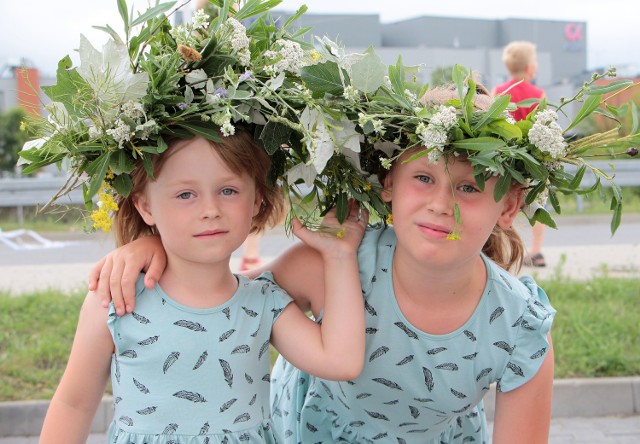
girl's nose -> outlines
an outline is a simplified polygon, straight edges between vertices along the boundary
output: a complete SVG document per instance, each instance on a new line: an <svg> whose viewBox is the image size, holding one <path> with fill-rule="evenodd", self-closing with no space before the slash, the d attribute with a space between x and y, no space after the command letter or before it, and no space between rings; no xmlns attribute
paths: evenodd
<svg viewBox="0 0 640 444"><path fill-rule="evenodd" d="M213 197L208 197L203 199L202 210L201 214L203 219L212 219L220 216L220 209L217 200Z"/></svg>
<svg viewBox="0 0 640 444"><path fill-rule="evenodd" d="M453 214L454 204L454 199L453 192L448 183L443 183L433 189L433 193L431 193L429 202L427 204L428 210L434 213L443 214Z"/></svg>

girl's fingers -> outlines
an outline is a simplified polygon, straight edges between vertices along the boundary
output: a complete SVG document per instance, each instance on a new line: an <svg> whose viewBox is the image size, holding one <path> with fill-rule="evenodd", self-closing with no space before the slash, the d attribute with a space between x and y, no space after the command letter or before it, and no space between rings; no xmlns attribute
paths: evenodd
<svg viewBox="0 0 640 444"><path fill-rule="evenodd" d="M90 270L88 278L88 289L91 291L95 291L98 287L98 283L100 276L101 269L103 268L105 261L104 257L98 261ZM104 302L103 305L104 307Z"/></svg>

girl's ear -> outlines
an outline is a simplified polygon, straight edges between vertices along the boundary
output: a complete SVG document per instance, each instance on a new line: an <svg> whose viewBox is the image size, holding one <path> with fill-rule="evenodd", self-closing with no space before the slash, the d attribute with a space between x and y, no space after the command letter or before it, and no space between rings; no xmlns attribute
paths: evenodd
<svg viewBox="0 0 640 444"><path fill-rule="evenodd" d="M144 221L148 226L154 226L155 222L151 211L149 202L146 193L141 193L131 197L136 209Z"/></svg>
<svg viewBox="0 0 640 444"><path fill-rule="evenodd" d="M524 198L524 190L518 187L511 190L503 199L503 209L497 223L501 228L506 229L511 227L515 218L520 210L522 206Z"/></svg>
<svg viewBox="0 0 640 444"><path fill-rule="evenodd" d="M261 193L256 190L254 204L253 212L252 216L254 217L258 215L261 209L261 208L263 201Z"/></svg>
<svg viewBox="0 0 640 444"><path fill-rule="evenodd" d="M391 202L392 200L392 184L393 180L392 175L392 171L389 171L385 176L383 182L383 189L381 193L382 200L385 202Z"/></svg>

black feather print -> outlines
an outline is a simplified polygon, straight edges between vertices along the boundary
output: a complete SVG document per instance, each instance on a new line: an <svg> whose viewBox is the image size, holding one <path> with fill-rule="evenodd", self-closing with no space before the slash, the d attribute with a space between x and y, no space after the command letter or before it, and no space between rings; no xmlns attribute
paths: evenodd
<svg viewBox="0 0 640 444"><path fill-rule="evenodd" d="M170 424L166 426L162 433L164 435L168 435L172 434L176 432L179 426L178 425L174 423L170 423Z"/></svg>
<svg viewBox="0 0 640 444"><path fill-rule="evenodd" d="M168 355L163 365L163 373L166 374L168 370L178 359L180 355L180 352L173 352Z"/></svg>
<svg viewBox="0 0 640 444"><path fill-rule="evenodd" d="M230 329L222 334L219 338L219 342L223 342L229 338L236 330L234 329Z"/></svg>
<svg viewBox="0 0 640 444"><path fill-rule="evenodd" d="M364 303L366 311L372 316L377 316L377 313L375 309L369 304L367 300L365 300Z"/></svg>
<svg viewBox="0 0 640 444"><path fill-rule="evenodd" d="M175 322L174 321L174 325L181 327L186 328L192 331L199 332L207 332L206 328L204 327L200 324L196 322L185 320L179 320Z"/></svg>
<svg viewBox="0 0 640 444"><path fill-rule="evenodd" d="M338 417L339 416L337 412L333 410L329 409L324 410L330 415L334 417Z"/></svg>
<svg viewBox="0 0 640 444"><path fill-rule="evenodd" d="M489 324L491 324L499 317L503 314L505 310L503 307L499 306L494 310L490 316L489 320Z"/></svg>
<svg viewBox="0 0 640 444"><path fill-rule="evenodd" d="M539 350L532 355L531 354L530 359L537 359L545 355L546 353L547 348L545 347L543 347L543 348Z"/></svg>
<svg viewBox="0 0 640 444"><path fill-rule="evenodd" d="M262 381L267 382L271 382L270 375L270 373L265 374L262 378Z"/></svg>
<svg viewBox="0 0 640 444"><path fill-rule="evenodd" d="M515 347L511 347L510 345L503 341L498 341L494 343L493 344L493 345L505 351L510 355L512 354Z"/></svg>
<svg viewBox="0 0 640 444"><path fill-rule="evenodd" d="M374 274L371 279L372 284L373 283L377 282L377 278Z"/></svg>
<svg viewBox="0 0 640 444"><path fill-rule="evenodd" d="M420 414L420 412L418 408L414 406L409 405L408 407L410 411L410 415L415 419L417 419Z"/></svg>
<svg viewBox="0 0 640 444"><path fill-rule="evenodd" d="M395 405L399 403L399 400L396 399L396 400L387 401L382 404L389 405Z"/></svg>
<svg viewBox="0 0 640 444"><path fill-rule="evenodd" d="M232 350L231 354L245 354L250 352L250 347L247 345L241 345L236 347Z"/></svg>
<svg viewBox="0 0 640 444"><path fill-rule="evenodd" d="M452 388L450 388L450 392L457 398L462 399L467 398L467 395L456 390Z"/></svg>
<svg viewBox="0 0 640 444"><path fill-rule="evenodd" d="M465 336L473 342L477 341L477 339L475 335L470 331L468 330L464 330L464 332Z"/></svg>
<svg viewBox="0 0 640 444"><path fill-rule="evenodd" d="M513 327L517 327L521 324L523 320L523 316L521 315L512 326Z"/></svg>
<svg viewBox="0 0 640 444"><path fill-rule="evenodd" d="M500 274L501 279L502 279L509 289L512 290L512 287L509 281L504 275Z"/></svg>
<svg viewBox="0 0 640 444"><path fill-rule="evenodd" d="M537 329L537 328L533 326L525 319L523 319L521 323L521 327L524 329L531 331L536 331Z"/></svg>
<svg viewBox="0 0 640 444"><path fill-rule="evenodd" d="M468 409L470 406L471 408L471 404L467 404L467 405L460 409L454 410L452 410L452 413L458 413L456 414L462 413Z"/></svg>
<svg viewBox="0 0 640 444"><path fill-rule="evenodd" d="M143 316L136 313L137 312L132 312L131 314L133 318L137 320L139 323L144 324L149 324L150 322L151 321L147 318Z"/></svg>
<svg viewBox="0 0 640 444"><path fill-rule="evenodd" d="M396 366L401 366L406 364L410 362L414 359L414 355L409 355L407 356L397 363L396 362Z"/></svg>
<svg viewBox="0 0 640 444"><path fill-rule="evenodd" d="M318 431L318 428L315 426L308 422L306 422L306 427L310 432L315 433Z"/></svg>
<svg viewBox="0 0 640 444"><path fill-rule="evenodd" d="M254 394L249 403L249 406L253 406L255 403L257 399L257 394Z"/></svg>
<svg viewBox="0 0 640 444"><path fill-rule="evenodd" d="M118 420L122 423L128 426L133 426L134 424L133 420L130 417L126 416L121 416Z"/></svg>
<svg viewBox="0 0 640 444"><path fill-rule="evenodd" d="M137 353L134 351L136 350L126 350L119 355L122 357L133 358L137 358Z"/></svg>
<svg viewBox="0 0 640 444"><path fill-rule="evenodd" d="M243 433L238 437L239 441L249 441L251 438L249 434L247 433Z"/></svg>
<svg viewBox="0 0 640 444"><path fill-rule="evenodd" d="M396 440L397 438L397 443L400 444L406 444L406 440L402 439L404 438L397 437Z"/></svg>
<svg viewBox="0 0 640 444"><path fill-rule="evenodd" d="M237 400L237 398L234 398L224 403L220 408L220 413L222 413L229 409Z"/></svg>
<svg viewBox="0 0 640 444"><path fill-rule="evenodd" d="M366 328L365 331L366 334L374 334L378 332L378 329L376 328Z"/></svg>
<svg viewBox="0 0 640 444"><path fill-rule="evenodd" d="M439 347L428 350L427 353L429 355L435 355L442 352L447 350L447 348L445 347Z"/></svg>
<svg viewBox="0 0 640 444"><path fill-rule="evenodd" d="M441 370L457 371L459 369L458 368L457 364L453 363L444 363L439 365L438 365L434 368Z"/></svg>
<svg viewBox="0 0 640 444"><path fill-rule="evenodd" d="M269 340L268 340L264 342L259 351L258 358L260 360L264 354L268 351L269 347Z"/></svg>
<svg viewBox="0 0 640 444"><path fill-rule="evenodd" d="M151 406L144 409L138 410L136 412L141 415L148 415L153 413L157 410L157 406Z"/></svg>
<svg viewBox="0 0 640 444"><path fill-rule="evenodd" d="M114 401L114 405L117 405L121 400L122 402L122 397L119 397L119 396L115 398Z"/></svg>
<svg viewBox="0 0 640 444"><path fill-rule="evenodd" d="M366 423L363 421L353 421L349 423L350 428L351 427L360 427L364 425Z"/></svg>
<svg viewBox="0 0 640 444"><path fill-rule="evenodd" d="M133 378L133 382L140 392L144 394L149 394L150 392L146 386L138 381L136 378Z"/></svg>
<svg viewBox="0 0 640 444"><path fill-rule="evenodd" d="M413 400L414 400L421 403L429 402L433 402L435 401L431 398L415 398L414 396Z"/></svg>
<svg viewBox="0 0 640 444"><path fill-rule="evenodd" d="M114 357L115 361L115 374L116 380L119 385L120 382L121 373L120 370L120 364L117 356Z"/></svg>
<svg viewBox="0 0 640 444"><path fill-rule="evenodd" d="M433 390L434 386L434 380L432 374L430 370L424 367L423 368L423 372L425 383L427 387L427 388L430 392Z"/></svg>
<svg viewBox="0 0 640 444"><path fill-rule="evenodd" d="M246 373L245 372L245 377L246 381L250 384L253 384L253 378L251 376Z"/></svg>
<svg viewBox="0 0 640 444"><path fill-rule="evenodd" d="M278 308L276 309L272 309L271 311L273 315L273 319L274 319L278 318L280 314L281 314L284 309L285 308Z"/></svg>
<svg viewBox="0 0 640 444"><path fill-rule="evenodd" d="M372 437L372 440L376 441L386 437L388 436L388 433L386 432L382 432Z"/></svg>
<svg viewBox="0 0 640 444"><path fill-rule="evenodd" d="M525 376L523 372L521 367L515 364L516 363L509 362L506 367L513 371L516 375L523 377Z"/></svg>
<svg viewBox="0 0 640 444"><path fill-rule="evenodd" d="M200 435L206 435L208 432L210 428L210 424L208 422L204 422L206 423L201 427L199 434Z"/></svg>
<svg viewBox="0 0 640 444"><path fill-rule="evenodd" d="M327 394L332 401L334 398L333 394L330 389L328 385L325 382L321 381L320 380L320 384Z"/></svg>
<svg viewBox="0 0 640 444"><path fill-rule="evenodd" d="M250 335L250 337L254 337L253 338L257 337L258 334L260 330L260 326L258 326L258 328L255 332Z"/></svg>
<svg viewBox="0 0 640 444"><path fill-rule="evenodd" d="M397 322L393 324L395 325L403 331L409 338L418 340L418 338L417 334L403 323L404 322Z"/></svg>
<svg viewBox="0 0 640 444"><path fill-rule="evenodd" d="M267 293L266 292L270 285L269 283L264 283L261 288L261 292L263 295Z"/></svg>
<svg viewBox="0 0 640 444"><path fill-rule="evenodd" d="M233 381L233 374L230 366L228 362L222 359L218 359L221 367L223 371L224 378L230 388L232 387Z"/></svg>
<svg viewBox="0 0 640 444"><path fill-rule="evenodd" d="M487 375L492 371L492 368L486 368L482 370L481 370L479 374L476 376L476 380L477 382L482 378Z"/></svg>
<svg viewBox="0 0 640 444"><path fill-rule="evenodd" d="M368 393L361 393L357 395L356 394L356 399L363 399L372 396L372 394Z"/></svg>
<svg viewBox="0 0 640 444"><path fill-rule="evenodd" d="M385 346L382 346L373 352L372 352L369 358L369 362L371 362L375 359L383 355L389 351L389 348Z"/></svg>
<svg viewBox="0 0 640 444"><path fill-rule="evenodd" d="M206 351L204 351L200 356L197 361L192 370L196 370L207 360L208 356L208 352Z"/></svg>
<svg viewBox="0 0 640 444"><path fill-rule="evenodd" d="M399 427L414 426L418 424L417 422L403 422L398 425Z"/></svg>
<svg viewBox="0 0 640 444"><path fill-rule="evenodd" d="M187 391L185 390L181 390L173 394L173 396L179 398L187 400L196 403L202 403L207 402L205 398L200 394L196 392Z"/></svg>
<svg viewBox="0 0 640 444"><path fill-rule="evenodd" d="M373 418L382 420L389 421L389 418L385 415L381 413L377 412L369 411L365 409L364 409L367 414Z"/></svg>
<svg viewBox="0 0 640 444"><path fill-rule="evenodd" d="M148 338L142 341L138 342L138 345L145 346L150 345L158 341L159 337L160 336L156 335Z"/></svg>
<svg viewBox="0 0 640 444"><path fill-rule="evenodd" d="M225 316L226 316L227 320L230 320L230 307L225 307L222 311Z"/></svg>
<svg viewBox="0 0 640 444"><path fill-rule="evenodd" d="M384 378L373 378L372 380L385 386L390 388L399 390L403 390L400 385L394 382Z"/></svg>
<svg viewBox="0 0 640 444"><path fill-rule="evenodd" d="M254 318L258 316L258 313L244 306L241 307L246 314L251 317Z"/></svg>
<svg viewBox="0 0 640 444"><path fill-rule="evenodd" d="M473 360L477 357L478 353L479 352L474 352L473 354L467 355L462 357L463 359L468 360Z"/></svg>
<svg viewBox="0 0 640 444"><path fill-rule="evenodd" d="M235 424L237 423L246 422L250 420L250 416L249 413L244 413L236 417L236 418L233 423Z"/></svg>

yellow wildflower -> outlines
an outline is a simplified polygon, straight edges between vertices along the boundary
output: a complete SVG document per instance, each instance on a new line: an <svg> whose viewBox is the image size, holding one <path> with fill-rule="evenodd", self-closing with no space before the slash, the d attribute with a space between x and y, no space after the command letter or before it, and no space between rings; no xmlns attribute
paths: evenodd
<svg viewBox="0 0 640 444"><path fill-rule="evenodd" d="M25 130L26 132L26 123L23 121L20 122L19 130L24 132Z"/></svg>
<svg viewBox="0 0 640 444"><path fill-rule="evenodd" d="M310 53L310 55L313 61L318 61L321 57L320 53L316 50L311 50Z"/></svg>
<svg viewBox="0 0 640 444"><path fill-rule="evenodd" d="M391 213L387 215L386 222L389 225L393 225L393 216Z"/></svg>
<svg viewBox="0 0 640 444"><path fill-rule="evenodd" d="M456 230L454 230L454 231L448 234L446 238L446 240L453 240L453 241L457 240L461 240L461 238L460 233Z"/></svg>
<svg viewBox="0 0 640 444"><path fill-rule="evenodd" d="M342 239L344 236L345 232L344 228L342 228L337 232L336 236L338 239Z"/></svg>
<svg viewBox="0 0 640 444"><path fill-rule="evenodd" d="M109 232L113 222L111 216L111 212L114 212L118 210L118 206L113 197L113 190L105 181L103 184L98 194L98 209L93 211L90 217L93 221L93 228L100 229L105 232Z"/></svg>
<svg viewBox="0 0 640 444"><path fill-rule="evenodd" d="M363 190L366 191L370 191L372 187L370 183L369 184L368 182L363 185Z"/></svg>

